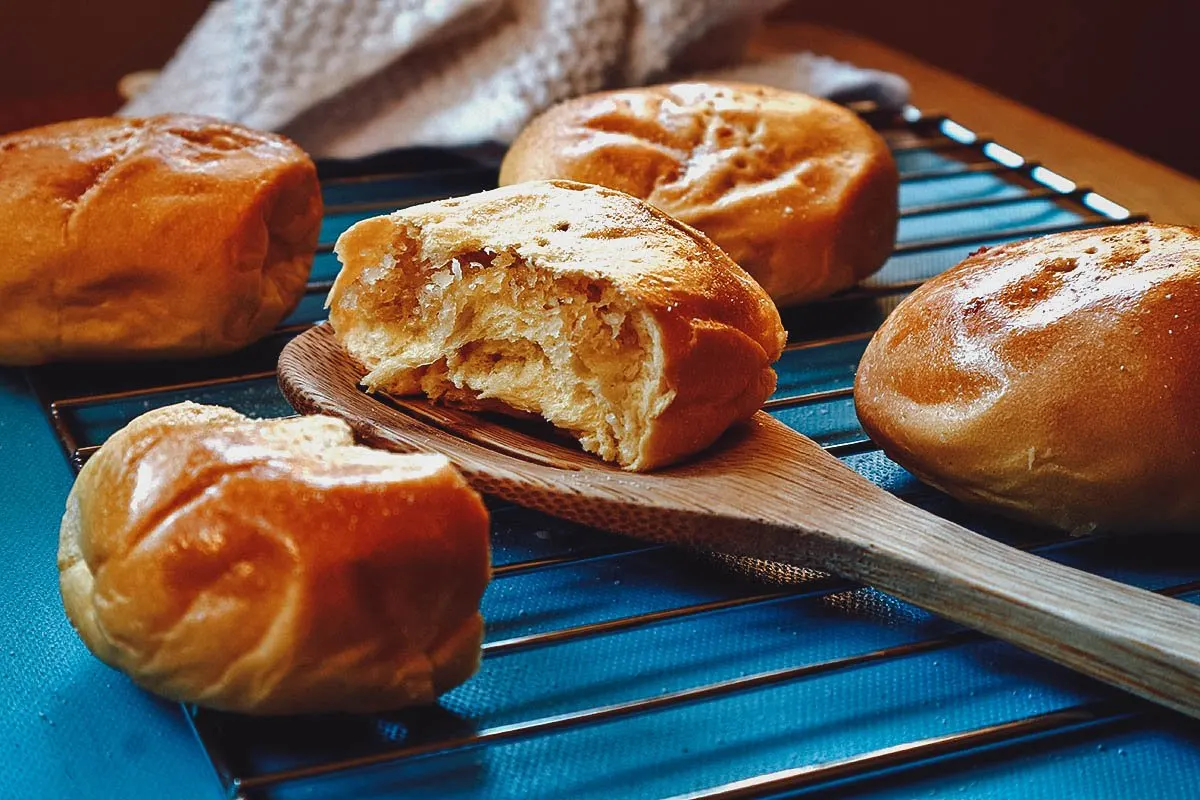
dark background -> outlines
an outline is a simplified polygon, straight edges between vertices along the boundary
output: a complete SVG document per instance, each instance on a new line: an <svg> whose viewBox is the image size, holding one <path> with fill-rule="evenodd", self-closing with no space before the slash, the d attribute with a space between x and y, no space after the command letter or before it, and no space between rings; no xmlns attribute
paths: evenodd
<svg viewBox="0 0 1200 800"><path fill-rule="evenodd" d="M775 18L815 22L853 31L905 52L1195 176L1200 174L1200 0L1127 0L1123 2L1067 2L1063 0L977 0L957 3L940 0L801 0L790 3ZM17 129L57 119L110 112L119 104L114 85L122 74L163 65L209 0L3 0L0 4L0 131Z"/></svg>

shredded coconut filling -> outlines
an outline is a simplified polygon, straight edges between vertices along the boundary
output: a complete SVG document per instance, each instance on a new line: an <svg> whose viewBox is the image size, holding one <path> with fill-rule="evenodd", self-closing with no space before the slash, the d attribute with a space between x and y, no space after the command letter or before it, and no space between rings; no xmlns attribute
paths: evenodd
<svg viewBox="0 0 1200 800"><path fill-rule="evenodd" d="M629 467L639 461L648 425L670 405L674 392L663 392L662 355L658 326L648 312L636 308L606 281L537 269L515 253L484 250L457 254L435 269L374 267L363 270L360 279L364 291L346 299L353 304L372 304L370 316L384 323L347 332L355 352L381 354L364 365L370 370L362 381L368 389L409 395L417 393L467 407L521 412L538 415L578 438L585 450ZM400 241L395 248L401 253L414 247L413 243Z"/></svg>

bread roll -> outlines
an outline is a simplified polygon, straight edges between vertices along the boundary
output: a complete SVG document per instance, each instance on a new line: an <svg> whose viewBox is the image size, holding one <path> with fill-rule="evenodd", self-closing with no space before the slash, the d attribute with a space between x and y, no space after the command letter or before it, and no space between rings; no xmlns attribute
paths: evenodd
<svg viewBox="0 0 1200 800"><path fill-rule="evenodd" d="M330 320L341 344L366 367L365 387L397 394L420 394L472 408L491 408L536 414L577 436L585 450L637 471L674 462L711 444L731 423L749 417L775 388L774 362L786 340L778 313L762 289L704 236L627 194L583 184L555 181L528 183L411 208L358 223L341 236L335 248L344 265L332 288Z"/></svg>
<svg viewBox="0 0 1200 800"><path fill-rule="evenodd" d="M849 286L877 270L891 254L897 224L898 180L896 165L883 139L854 113L831 102L768 87L721 83L683 83L594 94L569 100L542 113L518 136L503 161L500 184L558 178L602 185L635 195L706 234L759 282L779 306L787 306L826 296Z"/></svg>
<svg viewBox="0 0 1200 800"><path fill-rule="evenodd" d="M144 119L80 119L0 137L0 296L0 364L25 365L71 359L132 359L199 356L232 351L260 338L288 314L302 296L315 249L323 209L314 165L304 152L284 138L200 117L168 115Z"/></svg>
<svg viewBox="0 0 1200 800"><path fill-rule="evenodd" d="M400 455L354 446L348 425L327 416L256 422L228 409L186 403L146 413L112 436L84 467L69 497L62 526L58 561L62 599L69 619L92 653L142 686L168 698L233 711L262 714L375 711L428 702L469 677L478 667L482 627L478 604L489 577L488 516L481 500L443 456Z"/></svg>
<svg viewBox="0 0 1200 800"><path fill-rule="evenodd" d="M963 500L986 505L1012 516L1072 531L1194 530L1200 527L1200 229L1144 224L1065 233L982 250L926 284L900 304L869 344L858 370L855 401L863 426L888 455L927 482Z"/></svg>

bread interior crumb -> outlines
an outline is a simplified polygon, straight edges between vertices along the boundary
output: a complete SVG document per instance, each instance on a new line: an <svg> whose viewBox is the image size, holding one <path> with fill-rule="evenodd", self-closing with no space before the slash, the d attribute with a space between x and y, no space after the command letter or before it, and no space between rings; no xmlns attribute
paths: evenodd
<svg viewBox="0 0 1200 800"><path fill-rule="evenodd" d="M415 241L400 237L396 261L363 270L361 289L348 302L375 306L367 315L384 323L354 332L360 353L368 353L365 388L399 394L423 393L430 398L470 408L534 413L577 437L585 450L622 465L636 467L648 426L669 404L673 394L664 392L659 330L649 313L635 307L604 280L539 269L514 252L483 249L457 253L435 268L391 267L409 252L420 252Z"/></svg>

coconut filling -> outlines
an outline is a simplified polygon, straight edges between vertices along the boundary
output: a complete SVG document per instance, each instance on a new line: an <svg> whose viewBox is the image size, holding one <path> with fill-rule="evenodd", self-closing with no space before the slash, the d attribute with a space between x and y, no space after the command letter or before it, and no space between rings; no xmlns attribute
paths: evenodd
<svg viewBox="0 0 1200 800"><path fill-rule="evenodd" d="M538 415L577 437L585 450L626 466L638 466L648 426L669 404L675 392L664 393L659 328L647 312L635 308L609 284L582 276L566 276L536 269L515 254L484 251L458 255L434 272L397 268L377 277L374 282L423 280L425 285L381 293L394 299L388 314L381 308L378 313L389 320L375 329L369 351L386 354L362 380L368 389L410 394L422 392L432 398L483 408L494 408L496 401L509 409ZM373 285L363 294L379 295Z"/></svg>

